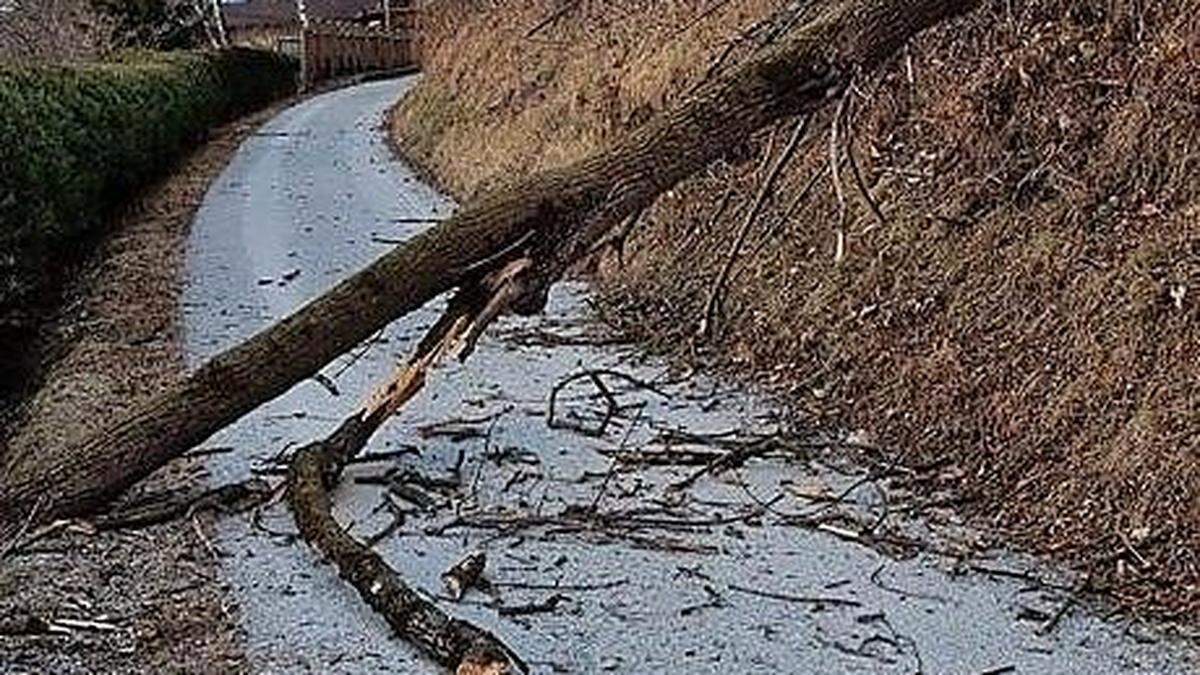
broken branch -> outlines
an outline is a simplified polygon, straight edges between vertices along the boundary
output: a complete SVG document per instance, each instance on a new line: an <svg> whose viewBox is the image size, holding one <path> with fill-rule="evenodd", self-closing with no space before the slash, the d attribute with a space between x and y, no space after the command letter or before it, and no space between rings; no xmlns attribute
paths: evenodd
<svg viewBox="0 0 1200 675"><path fill-rule="evenodd" d="M709 294L708 299L697 334L703 338L711 337L716 318L720 311L720 305L725 286L734 265L740 256L750 229L757 220L765 205L767 198L773 194L776 182L796 152L800 141L806 133L811 117L805 116L796 125L785 149L767 177L763 182L752 206L747 213Z"/></svg>

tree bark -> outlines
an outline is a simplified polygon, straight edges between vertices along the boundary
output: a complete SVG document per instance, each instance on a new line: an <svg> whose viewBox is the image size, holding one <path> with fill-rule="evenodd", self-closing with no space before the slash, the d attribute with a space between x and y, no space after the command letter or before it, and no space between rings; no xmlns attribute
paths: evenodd
<svg viewBox="0 0 1200 675"><path fill-rule="evenodd" d="M331 513L331 494L346 464L364 445L386 416L382 409L373 413L362 412L348 418L330 438L298 450L292 459L288 480L288 499L301 535L337 567L342 577L355 588L366 602L385 619L398 635L418 648L431 659L461 675L514 672L514 665L527 672L524 662L494 635L468 622L452 618L405 583L381 557L349 535Z"/></svg>
<svg viewBox="0 0 1200 675"><path fill-rule="evenodd" d="M563 169L545 172L479 196L446 222L413 238L281 322L211 360L182 382L117 419L107 428L73 447L43 449L39 456L9 457L0 480L0 538L15 531L37 505L36 521L75 515L93 510L222 428L316 373L321 367L383 327L451 289L475 284L484 274L521 255L538 262L534 297L544 299L545 290L571 262L585 255L613 224L651 204L658 195L712 162L760 129L787 116L811 113L834 101L854 74L873 71L918 32L972 9L979 0L842 0L811 11L812 19L743 63L700 87L693 95L597 153ZM517 311L535 311L539 301L518 304Z"/></svg>
<svg viewBox="0 0 1200 675"><path fill-rule="evenodd" d="M209 0L209 11L218 41L221 48L225 48L229 47L229 41L221 0Z"/></svg>
<svg viewBox="0 0 1200 675"><path fill-rule="evenodd" d="M440 320L429 330L411 359L332 435L295 452L290 462L287 489L288 501L302 538L336 565L342 577L356 589L362 598L392 626L393 630L439 664L455 670L456 675L487 675L529 670L526 663L494 635L466 621L452 618L407 585L396 571L366 545L355 540L331 514L332 494L347 464L365 447L371 436L386 419L423 389L429 369L443 358L471 349L473 338L495 315L490 309L504 304L520 284L517 273L527 267L520 259L489 276L480 287L463 290L452 299Z"/></svg>

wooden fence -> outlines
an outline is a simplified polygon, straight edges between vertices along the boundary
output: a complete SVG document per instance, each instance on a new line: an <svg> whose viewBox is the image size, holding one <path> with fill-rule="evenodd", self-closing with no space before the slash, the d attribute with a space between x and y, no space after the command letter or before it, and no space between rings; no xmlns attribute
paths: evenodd
<svg viewBox="0 0 1200 675"><path fill-rule="evenodd" d="M303 32L300 42L302 57L302 71L305 84L310 85L330 78L374 71L386 71L415 67L419 64L415 36L415 25L405 23L395 27L390 31L347 23L313 22Z"/></svg>
<svg viewBox="0 0 1200 675"><path fill-rule="evenodd" d="M306 87L331 78L375 71L390 71L417 67L420 62L418 48L419 12L414 9L396 9L391 14L391 29L384 29L378 20L371 25L349 22L314 20L302 29L298 21L264 21L230 28L231 40L236 44L274 49L301 59L303 83Z"/></svg>

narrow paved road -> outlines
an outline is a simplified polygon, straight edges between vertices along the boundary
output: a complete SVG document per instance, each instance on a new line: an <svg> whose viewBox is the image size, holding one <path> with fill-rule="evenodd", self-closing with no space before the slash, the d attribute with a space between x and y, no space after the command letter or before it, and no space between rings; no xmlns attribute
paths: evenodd
<svg viewBox="0 0 1200 675"><path fill-rule="evenodd" d="M842 492L883 520L877 489L835 456L775 456L674 491L669 485L697 471L696 465L619 470L612 457L619 452L714 452L710 441L770 432L776 425L769 406L746 394L697 377L671 383L662 364L601 339L586 320L586 288L568 285L555 292L548 318L503 321L468 364L441 371L420 400L382 431L370 450L418 449L421 456L352 468L351 478L368 479L399 468L453 480L453 489L427 491L430 508L409 507L405 526L377 546L391 563L432 597L443 594L438 574L470 549L486 550L495 594L471 593L463 604L438 599L450 611L490 627L527 658L537 672L834 673L1053 673L1188 673L1194 648L1138 625L1102 621L1091 608L1062 612L1074 581L1031 561L1003 555L979 563L999 570L1029 572L1030 578L963 572L943 555L891 556L844 538L854 522L824 532L784 525L778 514L812 513L806 494ZM285 112L246 144L206 198L192 232L185 300L187 349L196 364L278 319L422 227L452 211L449 204L392 157L379 129L385 111L413 82L402 80L368 84L318 97ZM276 505L255 524L245 517L225 518L217 539L230 599L237 604L252 664L261 672L438 672L412 653L304 544L294 541L289 515ZM242 479L288 448L325 435L408 350L434 316L428 309L396 323L363 349L324 369L342 395L308 381L210 441L237 449L212 460L213 483ZM609 433L598 438L547 426L547 397L556 383L582 367L614 369L660 385L668 399L615 378L606 381L624 406ZM393 512L381 487L350 482L338 492L338 515L361 539L384 530ZM601 402L584 379L558 402L560 418L594 426ZM663 440L669 430L711 433L706 443ZM946 529L938 540L969 537L971 533ZM607 523L585 517L592 512L611 514Z"/></svg>
<svg viewBox="0 0 1200 675"><path fill-rule="evenodd" d="M186 352L195 365L259 331L332 286L389 249L426 225L402 220L445 217L454 206L397 162L383 139L384 113L414 82L410 79L371 83L319 96L288 110L262 128L240 150L212 188L196 216L187 251L187 280L184 298ZM306 546L264 536L242 519L226 519L219 546L230 555L223 568L241 612L249 653L261 672L357 672L420 672L424 666L327 566L319 566ZM210 441L211 445L236 447L238 452L216 458L210 465L214 484L245 479L259 459L272 456L290 444L325 436L337 420L350 413L373 382L387 372L424 321L415 317L403 327L393 327L367 356L339 375L337 366L325 370L345 394L335 398L316 382L306 382ZM271 526L288 532L293 525L280 508L269 513Z"/></svg>

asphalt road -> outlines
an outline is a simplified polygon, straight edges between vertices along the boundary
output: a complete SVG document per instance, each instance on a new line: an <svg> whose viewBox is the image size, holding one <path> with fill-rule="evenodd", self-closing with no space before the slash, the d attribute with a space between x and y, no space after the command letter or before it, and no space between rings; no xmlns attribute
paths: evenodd
<svg viewBox="0 0 1200 675"><path fill-rule="evenodd" d="M835 494L858 482L859 468L826 456L768 457L716 476L705 476L683 493L669 486L697 470L696 465L613 471L613 452L715 451L706 443L665 443L663 430L766 435L778 427L769 402L704 377L672 381L666 366L631 349L592 338L603 332L586 320L587 288L571 284L556 290L546 318L503 321L468 363L439 370L424 395L373 440L372 452L415 446L422 456L402 459L399 466L459 480L459 488L433 496L436 505L423 513L410 506L405 526L376 547L404 576L433 597L443 594L439 574L468 550L486 550L495 595L473 591L463 603L437 599L447 610L493 629L539 672L834 673L1185 673L1194 661L1195 647L1149 626L1100 619L1100 609L1068 602L1075 580L1038 561L998 553L976 564L1031 575L1027 578L963 571L964 566L936 553L896 556L845 538L853 523L825 531L786 525L779 513L813 513L812 492ZM317 97L286 111L245 144L204 200L189 240L185 319L187 353L193 366L269 325L420 229L452 212L453 205L393 158L380 130L384 112L414 81L405 79L367 84ZM289 535L295 530L285 509L276 505L255 526L247 516L224 518L217 540L229 601L237 606L250 660L260 672L439 673L390 632L312 551ZM325 368L341 395L308 381L215 437L208 445L236 448L211 460L213 484L245 478L283 450L327 434L407 352L436 315L428 308L397 322L357 353ZM658 384L669 399L614 377L606 381L623 405L614 424L599 438L547 425L547 399L554 385L581 368L608 368ZM362 539L378 532L391 520L381 487L352 482L396 467L385 463L354 467L338 495L337 515ZM575 423L595 424L603 402L584 380L564 392L558 412ZM846 497L874 515L881 504L875 485L863 483ZM972 532L904 523L942 543L971 538ZM612 525L579 517L589 509L613 516ZM560 595L551 611L531 610Z"/></svg>

